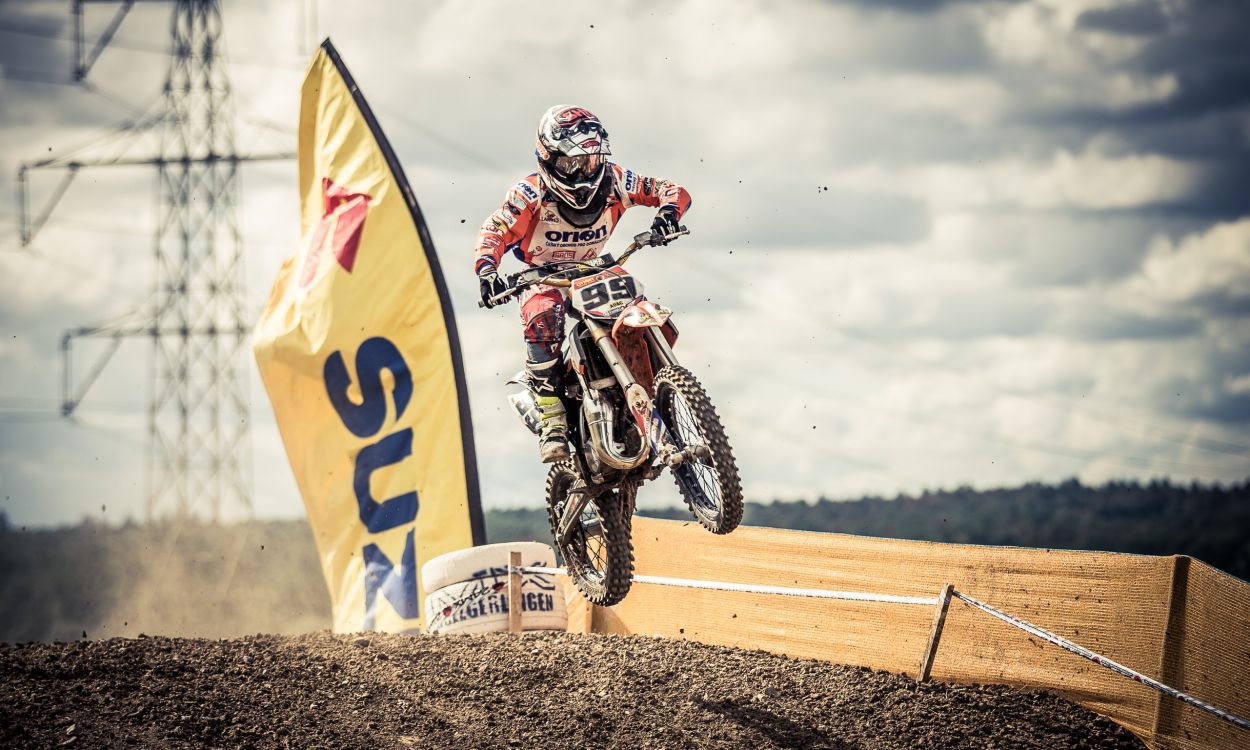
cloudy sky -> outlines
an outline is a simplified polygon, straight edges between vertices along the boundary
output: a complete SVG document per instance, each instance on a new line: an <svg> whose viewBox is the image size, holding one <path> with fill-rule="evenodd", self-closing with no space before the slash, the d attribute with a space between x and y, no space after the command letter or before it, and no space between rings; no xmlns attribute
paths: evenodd
<svg viewBox="0 0 1250 750"><path fill-rule="evenodd" d="M486 507L539 506L543 476L533 439L505 409L503 381L524 357L515 309L478 311L470 260L476 227L514 181L532 171L532 132L551 103L582 103L606 121L617 161L641 173L676 179L694 194L690 238L639 257L634 269L652 295L674 308L683 334L677 352L703 379L728 425L749 499L851 497L963 485L998 486L1037 480L1173 477L1228 482L1250 475L1250 47L1250 6L1240 2L1049 0L1037 2L615 2L548 13L519 2L321 2L226 2L223 6L242 153L292 150L298 90L313 37L330 35L379 116L423 205L452 291L466 357ZM18 164L69 151L156 107L165 72L169 9L145 3L132 12L90 74L91 90L68 84L73 46L68 1L0 2L0 508L21 525L142 516L148 351L143 340L123 345L71 424L56 417L63 330L117 318L144 305L151 277L154 176L148 168L84 170L30 248L17 245L15 179ZM250 310L259 311L280 261L298 242L294 164L248 165L241 182ZM294 516L303 512L263 392L249 360L257 515ZM150 144L120 138L82 152L143 154ZM663 506L676 500L667 482L646 487L642 501ZM641 208L628 216L620 237L647 227L651 214ZM90 7L89 27L102 28L109 11ZM34 194L47 196L54 175L39 175Z"/></svg>

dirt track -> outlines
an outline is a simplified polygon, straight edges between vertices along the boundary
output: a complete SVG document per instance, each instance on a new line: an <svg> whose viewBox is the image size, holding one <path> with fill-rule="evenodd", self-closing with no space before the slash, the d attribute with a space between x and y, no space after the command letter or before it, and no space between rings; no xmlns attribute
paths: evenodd
<svg viewBox="0 0 1250 750"><path fill-rule="evenodd" d="M496 747L831 748L1142 748L1135 738L1109 721L1055 697L996 686L917 685L909 678L756 652L647 638L545 634L476 636L334 636L323 633L297 637L259 636L227 641L150 638L13 646L0 644L0 747L255 747L310 748Z"/></svg>

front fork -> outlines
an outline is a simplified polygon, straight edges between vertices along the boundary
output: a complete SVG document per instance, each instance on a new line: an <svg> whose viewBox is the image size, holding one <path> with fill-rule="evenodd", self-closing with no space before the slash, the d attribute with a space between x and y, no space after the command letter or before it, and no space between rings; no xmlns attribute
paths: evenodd
<svg viewBox="0 0 1250 750"><path fill-rule="evenodd" d="M617 348L606 328L588 318L585 322L594 342L601 351L625 393L627 404L653 454L660 458L662 464L674 467L689 457L675 445L651 398L636 380L623 361ZM659 327L649 326L642 330L664 366L676 366L678 362L668 342ZM659 473L658 469L652 474L648 479Z"/></svg>
<svg viewBox="0 0 1250 750"><path fill-rule="evenodd" d="M642 465L652 454L660 458L660 464L647 470L643 477L648 480L656 478L665 466L675 468L690 458L703 459L707 450L702 446L693 446L689 451L682 451L674 443L652 400L625 364L615 343L604 326L590 319L585 319L585 325L623 390L630 410L649 445L650 450L641 452L637 459L625 459L630 465L617 465L621 469L632 469ZM591 500L590 492L583 488L574 489L561 515L557 532L560 544L567 544L587 503ZM642 333L647 336L664 365L677 365L677 360L668 342L657 327L646 327ZM609 455L610 463L621 464L624 457ZM598 448L599 441L591 441Z"/></svg>

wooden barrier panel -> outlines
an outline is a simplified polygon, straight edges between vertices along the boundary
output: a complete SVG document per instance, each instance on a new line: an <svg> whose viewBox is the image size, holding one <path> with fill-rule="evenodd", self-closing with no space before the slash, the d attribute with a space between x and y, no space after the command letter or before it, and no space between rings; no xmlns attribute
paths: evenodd
<svg viewBox="0 0 1250 750"><path fill-rule="evenodd" d="M1164 651L1159 659L1161 681L1245 717L1250 717L1250 584L1188 557L1177 557L1175 583ZM1250 733L1232 726L1217 717L1165 698L1159 701L1157 732L1162 737L1195 738L1193 743L1176 742L1175 747L1227 747L1250 748Z"/></svg>
<svg viewBox="0 0 1250 750"><path fill-rule="evenodd" d="M744 527L727 536L711 536L697 524L635 518L634 535L637 574L757 584L938 598L945 584L1169 684L1243 715L1250 713L1250 692L1243 676L1250 673L1250 585L1185 558L946 544ZM916 675L934 624L933 606L820 600L635 584L627 600L609 609L593 608L590 627L597 632L648 634L764 650ZM1250 739L1241 730L1159 695L1148 688L1036 639L963 603L952 602L932 668L933 678L960 682L999 683L1051 690L1114 719L1158 748L1246 747ZM584 600L571 606L570 629L585 618Z"/></svg>

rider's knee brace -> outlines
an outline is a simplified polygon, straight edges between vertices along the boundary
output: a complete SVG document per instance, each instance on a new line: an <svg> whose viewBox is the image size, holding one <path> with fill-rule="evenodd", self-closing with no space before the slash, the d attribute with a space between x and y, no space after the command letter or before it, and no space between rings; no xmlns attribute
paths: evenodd
<svg viewBox="0 0 1250 750"><path fill-rule="evenodd" d="M526 367L533 390L538 396L559 396L563 378L563 362L559 357L543 362L527 362Z"/></svg>
<svg viewBox="0 0 1250 750"><path fill-rule="evenodd" d="M557 302L527 312L524 319L524 333L528 351L528 361L533 362L545 361L558 355L564 332L564 316L562 304Z"/></svg>

